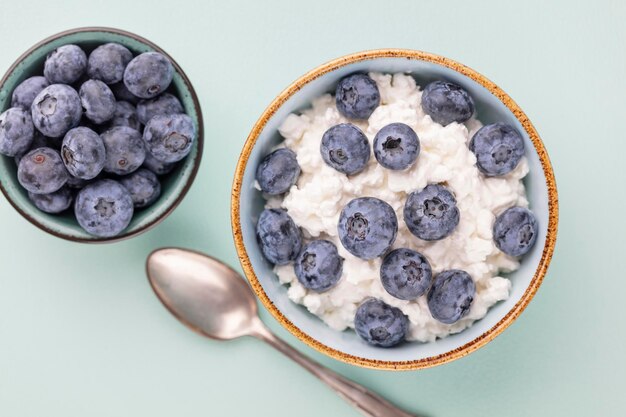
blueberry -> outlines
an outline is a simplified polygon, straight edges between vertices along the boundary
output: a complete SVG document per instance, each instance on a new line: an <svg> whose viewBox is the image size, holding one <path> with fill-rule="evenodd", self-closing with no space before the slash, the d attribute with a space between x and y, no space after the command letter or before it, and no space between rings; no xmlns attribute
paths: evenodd
<svg viewBox="0 0 626 417"><path fill-rule="evenodd" d="M97 124L101 124L109 120L114 116L116 109L116 100L111 90L104 82L97 80L88 80L80 86L79 94L83 108L85 109L85 114L87 118Z"/></svg>
<svg viewBox="0 0 626 417"><path fill-rule="evenodd" d="M67 132L64 138L61 150L61 156L66 168L71 175L78 178L88 180L95 178L102 170L104 166L106 158L106 151L103 141L97 133L86 127L77 127Z"/></svg>
<svg viewBox="0 0 626 417"><path fill-rule="evenodd" d="M383 167L393 170L403 170L410 167L416 160L420 151L420 143L417 135L411 127L403 123L392 123L385 126L376 134L373 146L375 158Z"/></svg>
<svg viewBox="0 0 626 417"><path fill-rule="evenodd" d="M69 176L60 156L56 150L44 147L28 152L21 160L18 167L18 181L26 190L35 194L47 194L52 193L60 189L66 182Z"/></svg>
<svg viewBox="0 0 626 417"><path fill-rule="evenodd" d="M145 125L155 116L160 115L166 115L184 113L183 107L178 98L173 95L168 93L165 93L157 97L149 100L141 100L137 105L137 115L140 122Z"/></svg>
<svg viewBox="0 0 626 417"><path fill-rule="evenodd" d="M336 88L336 105L339 112L344 116L348 118L359 119L368 119L373 112L380 104L380 94L375 81L366 74L352 74L340 80Z"/></svg>
<svg viewBox="0 0 626 417"><path fill-rule="evenodd" d="M118 182L108 179L104 179L88 185L78 192L74 206L74 211L78 222L83 229L90 234L99 237L112 237L117 235L123 231L129 224L132 218L134 211L133 202L129 191Z"/></svg>
<svg viewBox="0 0 626 417"><path fill-rule="evenodd" d="M146 152L146 156L144 161L143 166L157 175L162 176L160 175L165 175L169 173L176 167L177 163L168 163L160 161L156 159L148 152Z"/></svg>
<svg viewBox="0 0 626 417"><path fill-rule="evenodd" d="M392 207L387 203L379 199L371 197L363 197L351 200L341 211L338 224L338 232L342 245L353 255L363 259L373 259L382 255L389 249L395 240L398 229L397 217Z"/></svg>
<svg viewBox="0 0 626 417"><path fill-rule="evenodd" d="M187 156L190 152L196 137L196 132L194 124L191 118L185 114L174 114L172 115L166 115L156 116L151 119L145 127L143 137L147 149L155 159L169 163L176 162Z"/></svg>
<svg viewBox="0 0 626 417"><path fill-rule="evenodd" d="M441 81L435 81L427 85L423 92L421 102L424 112L432 118L435 122L445 126L453 122L463 123L471 117L474 112L474 103L472 97L462 88L454 83Z"/></svg>
<svg viewBox="0 0 626 417"><path fill-rule="evenodd" d="M42 76L35 76L28 78L19 84L14 90L12 94L11 107L19 107L30 111L31 106L35 98L42 90L50 85L47 79Z"/></svg>
<svg viewBox="0 0 626 417"><path fill-rule="evenodd" d="M71 189L78 190L84 188L91 181L78 178L75 177L70 175L65 185Z"/></svg>
<svg viewBox="0 0 626 417"><path fill-rule="evenodd" d="M156 175L152 172L146 169L139 169L133 173L120 179L120 183L127 188L131 195L135 208L142 208L150 205L157 200L161 193L161 185Z"/></svg>
<svg viewBox="0 0 626 417"><path fill-rule="evenodd" d="M478 169L484 174L488 176L498 176L506 174L513 170L518 164L524 153L524 142L522 137L518 131L510 125L503 123L494 123L496 124L485 125L476 132L470 141L469 148L476 156Z"/></svg>
<svg viewBox="0 0 626 417"><path fill-rule="evenodd" d="M152 98L165 91L172 81L174 71L171 62L163 55L157 52L147 52L139 55L132 60L125 69L123 79L124 83L130 92L138 97L146 99Z"/></svg>
<svg viewBox="0 0 626 417"><path fill-rule="evenodd" d="M15 155L14 159L17 166L19 166L19 163L24 155L33 150L43 147L49 147L56 150L60 149L60 143L57 143L59 138L48 138L35 129L34 134L33 141L28 149Z"/></svg>
<svg viewBox="0 0 626 417"><path fill-rule="evenodd" d="M278 195L287 192L291 186L295 184L301 172L296 158L296 154L291 150L286 148L281 148L267 155L261 162L257 168L256 173L256 178L262 191L272 195Z"/></svg>
<svg viewBox="0 0 626 417"><path fill-rule="evenodd" d="M467 272L460 270L447 270L438 274L435 278L427 296L427 301L430 312L433 318L445 324L453 324L468 314L475 295L476 289L475 285L471 277Z"/></svg>
<svg viewBox="0 0 626 417"><path fill-rule="evenodd" d="M420 191L412 192L407 198L404 209L404 219L407 226L411 233L423 240L430 241L443 239L452 233L458 224L460 219L460 214L456 205L456 201L452 193L444 186L437 184L430 184Z"/></svg>
<svg viewBox="0 0 626 417"><path fill-rule="evenodd" d="M403 314L399 308L393 307L378 299L373 298L369 298L360 305L357 310L354 321L356 333L366 342L371 345L379 347L392 347L404 341L409 327L409 321L407 316Z"/></svg>
<svg viewBox="0 0 626 417"><path fill-rule="evenodd" d="M399 299L406 300L412 300L424 294L430 288L432 277L432 270L428 261L422 254L407 248L393 249L383 260L380 271L381 282L385 290L391 295Z"/></svg>
<svg viewBox="0 0 626 417"><path fill-rule="evenodd" d="M87 66L87 58L85 53L81 48L76 45L68 44L57 48L48 55L45 61L44 68L44 75L51 84L71 84L78 80L85 71Z"/></svg>
<svg viewBox="0 0 626 417"><path fill-rule="evenodd" d="M296 259L302 247L302 241L301 232L287 212L281 209L265 209L261 214L258 221L256 229L257 240L266 259L273 264L284 265Z"/></svg>
<svg viewBox="0 0 626 417"><path fill-rule="evenodd" d="M114 84L108 85L114 94L116 100L121 101L126 101L134 105L135 105L139 102L140 98L131 93L123 82L119 82Z"/></svg>
<svg viewBox="0 0 626 417"><path fill-rule="evenodd" d="M538 233L538 224L534 215L530 210L520 207L511 207L498 216L495 221L493 229L493 235L496 246L503 252L512 256L521 256L527 253L533 246L536 242Z"/></svg>
<svg viewBox="0 0 626 417"><path fill-rule="evenodd" d="M332 242L325 240L314 240L307 244L302 250L295 261L294 270L299 282L306 288L316 292L324 292L336 285L342 275L343 259L338 253L337 248Z"/></svg>
<svg viewBox="0 0 626 417"><path fill-rule="evenodd" d="M106 150L106 160L104 166L104 171L110 173L121 175L126 175L135 171L143 164L146 153L141 135L137 130L128 127L118 126L109 129L100 135Z"/></svg>
<svg viewBox="0 0 626 417"><path fill-rule="evenodd" d="M89 56L87 64L87 73L90 78L102 81L107 84L112 84L122 81L125 69L128 64L133 58L132 53L125 47L116 43L106 43L93 50Z"/></svg>
<svg viewBox="0 0 626 417"><path fill-rule="evenodd" d="M370 146L367 137L357 126L347 123L336 125L327 130L323 135L320 147L321 156L326 164L338 171L349 175L353 175L359 173L365 168L370 157Z"/></svg>
<svg viewBox="0 0 626 417"><path fill-rule="evenodd" d="M36 128L46 136L56 138L61 137L70 129L78 125L81 119L82 113L82 107L80 98L77 92L71 87L61 84L52 84L41 91L35 98L31 107L31 113L33 122Z"/></svg>
<svg viewBox="0 0 626 417"><path fill-rule="evenodd" d="M0 114L0 154L8 156L14 156L22 154L29 149L33 142L35 130L29 112L19 107L13 107Z"/></svg>
<svg viewBox="0 0 626 417"><path fill-rule="evenodd" d="M35 194L31 192L28 192L28 196L31 201L37 208L44 212L54 214L61 213L69 208L73 200L72 192L70 190L67 186L63 186L58 190L49 194Z"/></svg>
<svg viewBox="0 0 626 417"><path fill-rule="evenodd" d="M83 113L83 116L80 121L78 125L78 127L86 127L93 131L98 133L102 133L107 127L107 125L103 124L97 124L88 118Z"/></svg>
<svg viewBox="0 0 626 417"><path fill-rule="evenodd" d="M117 101L114 115L110 122L109 127L120 126L124 126L132 128L138 131L142 130L141 129L141 125L137 117L136 107L130 103L126 101Z"/></svg>
<svg viewBox="0 0 626 417"><path fill-rule="evenodd" d="M36 149L35 144L40 143L39 147L49 147L56 150L60 151L62 143L64 136L56 138L47 137L40 132L36 128L35 131L33 143L31 146L31 150Z"/></svg>

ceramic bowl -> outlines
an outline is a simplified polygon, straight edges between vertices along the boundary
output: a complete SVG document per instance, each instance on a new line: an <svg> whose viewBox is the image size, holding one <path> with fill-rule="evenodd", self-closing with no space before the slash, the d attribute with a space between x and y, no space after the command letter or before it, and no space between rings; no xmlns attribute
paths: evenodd
<svg viewBox="0 0 626 417"><path fill-rule="evenodd" d="M157 224L170 214L182 200L191 186L195 177L201 160L203 141L203 127L201 110L198 99L189 79L173 58L155 44L137 35L118 29L98 27L89 27L69 30L59 33L41 41L28 50L13 63L0 82L0 113L9 108L13 89L27 77L43 74L43 64L47 55L59 46L72 43L80 46L88 53L100 44L114 42L122 44L135 54L151 51L158 51L169 58L175 69L173 80L168 90L174 93L181 101L186 112L193 120L197 129L197 139L189 156L170 174L162 178L162 195L152 206L136 212L129 226L119 235L112 238L100 238L89 235L79 226L72 212L60 215L47 214L38 210L28 198L27 193L17 182L17 169L13 158L0 155L0 188L7 199L18 212L30 222L44 231L67 240L90 243L118 241L132 237L144 232Z"/></svg>
<svg viewBox="0 0 626 417"><path fill-rule="evenodd" d="M272 102L254 126L245 144L236 169L232 193L232 222L235 243L243 269L252 287L264 305L279 322L299 339L321 352L348 363L372 368L401 370L431 367L465 356L488 343L512 323L527 306L542 282L552 255L556 240L558 213L557 191L553 171L544 146L533 126L519 106L503 91L476 71L449 59L431 54L412 50L374 50L343 57L316 68L293 83ZM338 81L349 73L371 71L391 73L403 72L412 74L421 86L433 80L448 80L464 86L475 100L479 118L484 124L502 121L512 124L523 133L530 170L525 182L530 203L540 225L538 242L524 258L520 269L508 275L513 284L509 299L493 306L485 317L462 332L429 343L409 342L387 349L368 346L352 331L339 332L331 329L303 307L292 302L287 295L287 287L280 284L270 264L263 258L255 238L255 225L264 203L261 193L254 187L256 167L262 158L282 140L277 129L289 114L309 107L312 100L324 93L333 92Z"/></svg>

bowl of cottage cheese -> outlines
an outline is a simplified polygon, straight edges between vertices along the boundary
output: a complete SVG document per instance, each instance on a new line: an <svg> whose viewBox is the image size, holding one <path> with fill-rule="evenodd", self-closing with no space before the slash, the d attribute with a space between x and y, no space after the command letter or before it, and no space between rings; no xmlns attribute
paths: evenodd
<svg viewBox="0 0 626 417"><path fill-rule="evenodd" d="M534 296L547 270L556 240L558 205L554 175L544 146L528 118L509 96L482 75L452 60L423 52L404 50L376 50L343 57L314 69L289 86L267 108L248 137L237 166L232 195L232 223L237 250L246 276L257 295L276 319L303 342L332 357L357 365L382 369L415 369L437 365L462 357L489 342L515 320Z"/></svg>

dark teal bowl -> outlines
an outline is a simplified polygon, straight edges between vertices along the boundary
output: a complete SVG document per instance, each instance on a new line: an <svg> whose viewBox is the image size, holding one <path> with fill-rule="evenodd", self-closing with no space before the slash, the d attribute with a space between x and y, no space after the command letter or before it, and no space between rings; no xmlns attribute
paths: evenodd
<svg viewBox="0 0 626 417"><path fill-rule="evenodd" d="M12 92L17 85L30 76L43 74L43 66L46 56L57 47L70 43L79 45L88 53L100 44L111 42L121 43L135 54L151 51L157 51L168 57L174 66L175 71L170 91L179 97L187 114L191 117L195 124L197 133L197 139L191 152L174 171L162 179L162 195L152 206L136 212L130 224L120 235L110 238L100 238L89 235L78 224L71 211L60 215L47 214L38 210L28 198L27 192L21 187L17 179L17 168L13 157L0 156L0 189L12 206L27 220L44 231L60 238L78 242L91 243L120 241L140 234L155 226L170 214L182 200L193 183L200 164L203 145L203 128L202 115L198 99L191 83L181 68L172 57L155 44L137 35L118 29L99 27L88 27L64 31L41 41L29 49L12 64L0 82L0 112L6 111L10 106Z"/></svg>

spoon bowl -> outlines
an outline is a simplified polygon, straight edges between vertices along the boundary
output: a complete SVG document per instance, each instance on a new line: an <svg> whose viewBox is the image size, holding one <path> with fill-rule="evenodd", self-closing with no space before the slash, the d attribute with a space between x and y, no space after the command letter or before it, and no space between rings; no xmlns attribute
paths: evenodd
<svg viewBox="0 0 626 417"><path fill-rule="evenodd" d="M247 335L255 337L267 343L306 369L339 394L344 399L369 417L416 417L399 409L381 397L360 385L341 376L313 361L275 336L259 319L255 296L241 275L223 263L209 256L189 250L173 248L165 248L154 251L147 259L146 270L152 288L165 307L180 321L193 330L207 337L218 340L228 340Z"/></svg>
<svg viewBox="0 0 626 417"><path fill-rule="evenodd" d="M239 273L214 258L196 252L174 248L158 249L149 255L146 266L150 284L158 297L174 316L193 330L212 339L227 340L251 334L258 325L257 306L254 295Z"/></svg>

